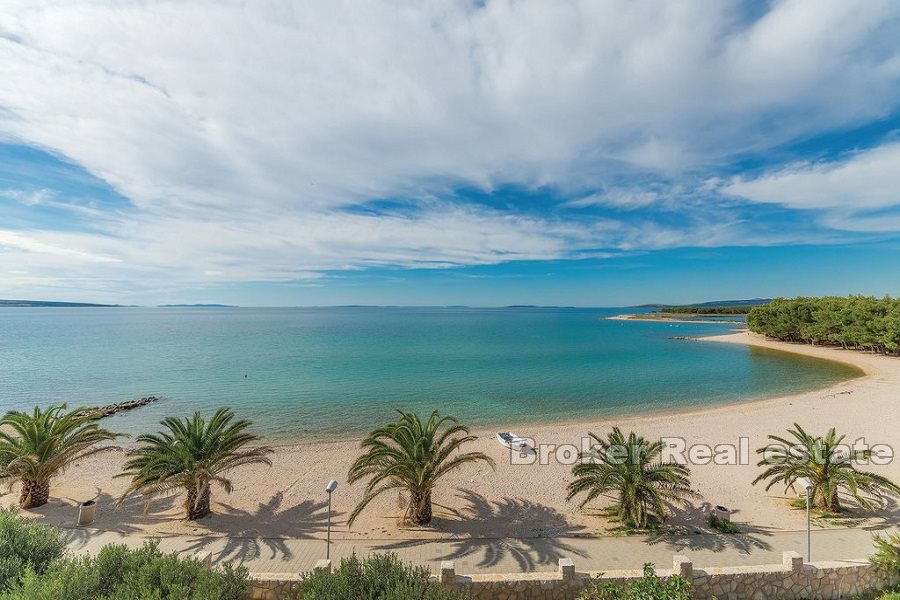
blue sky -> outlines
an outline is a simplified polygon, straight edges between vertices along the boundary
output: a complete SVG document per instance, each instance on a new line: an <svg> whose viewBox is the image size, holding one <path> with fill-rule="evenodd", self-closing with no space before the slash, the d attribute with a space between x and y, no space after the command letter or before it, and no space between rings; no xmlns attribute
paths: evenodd
<svg viewBox="0 0 900 600"><path fill-rule="evenodd" d="M223 302L250 305L399 304L538 304L613 305L805 294L900 294L900 37L900 4L885 1L792 0L772 2L543 1L310 3L285 1L148 3L133 1L51 2L11 0L0 6L0 297L131 303Z"/></svg>

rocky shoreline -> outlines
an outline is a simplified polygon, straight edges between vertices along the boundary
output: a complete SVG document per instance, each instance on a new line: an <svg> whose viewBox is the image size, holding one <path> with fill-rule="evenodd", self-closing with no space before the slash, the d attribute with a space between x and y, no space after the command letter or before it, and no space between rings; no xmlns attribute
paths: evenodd
<svg viewBox="0 0 900 600"><path fill-rule="evenodd" d="M118 413L138 408L160 400L160 397L151 395L140 399L116 403L100 407L92 407L79 412L77 416L94 416L98 418L108 417Z"/></svg>

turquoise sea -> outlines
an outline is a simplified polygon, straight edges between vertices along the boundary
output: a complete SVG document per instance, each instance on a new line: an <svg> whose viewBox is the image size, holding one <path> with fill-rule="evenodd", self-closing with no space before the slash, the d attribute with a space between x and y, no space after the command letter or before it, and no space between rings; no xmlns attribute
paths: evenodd
<svg viewBox="0 0 900 600"><path fill-rule="evenodd" d="M0 309L0 410L27 409L37 404L101 405L153 394L164 396L161 402L104 421L111 429L133 434L151 429L163 417L229 406L256 423L257 430L278 441L357 435L391 418L395 407L425 413L435 409L454 414L475 426L497 426L719 404L821 387L859 374L855 369L840 364L762 349L670 339L728 332L734 324L629 322L601 319L624 309L511 308L503 309L447 308L12 308Z"/></svg>

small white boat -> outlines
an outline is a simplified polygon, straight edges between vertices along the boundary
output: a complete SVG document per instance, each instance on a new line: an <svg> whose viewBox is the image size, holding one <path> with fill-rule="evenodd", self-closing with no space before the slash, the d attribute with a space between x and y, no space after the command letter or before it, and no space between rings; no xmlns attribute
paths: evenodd
<svg viewBox="0 0 900 600"><path fill-rule="evenodd" d="M525 439L521 438L512 432L498 432L496 435L498 442L502 445L512 450L520 452L525 452L530 451L530 447Z"/></svg>

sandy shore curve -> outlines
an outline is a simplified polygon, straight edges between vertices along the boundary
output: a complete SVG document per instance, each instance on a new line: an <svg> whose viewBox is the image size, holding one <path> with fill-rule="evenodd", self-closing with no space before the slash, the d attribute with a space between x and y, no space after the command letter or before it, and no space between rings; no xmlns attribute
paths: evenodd
<svg viewBox="0 0 900 600"><path fill-rule="evenodd" d="M513 464L509 452L498 444L492 431L477 431L479 438L470 448L488 453L497 463L496 471L482 465L469 466L452 475L435 491L435 521L430 529L405 528L398 520L403 511L396 495L376 500L349 530L344 521L361 495L362 485L347 485L346 471L358 453L358 440L291 444L278 447L271 468L251 467L233 472L234 490L230 495L218 490L214 491L214 515L197 522L181 521L180 496L158 500L145 515L143 502L134 498L117 510L112 504L126 486L122 479L113 479L123 464L123 452L97 456L74 465L53 483L51 503L29 513L51 524L72 525L77 514L77 502L97 497L100 506L95 527L102 530L160 536L184 534L214 536L316 538L324 536L325 483L333 478L340 482L334 497L334 537L348 539L403 539L479 537L547 537L615 534L614 527L593 508L580 510L576 504L565 500L567 484L571 479L568 449L581 447L589 430L602 435L615 425L650 438L681 437L686 446L728 447L751 451L736 464L693 464L692 485L703 497L686 509L678 509L671 520L671 528L689 532L706 530L704 509L709 505L725 505L734 511L734 520L752 533L803 529L805 522L804 512L788 508L787 499L796 495L775 486L770 492L750 484L758 473L756 449L765 443L767 434L781 434L795 421L818 435L833 425L853 440L863 437L870 443L899 445L897 422L900 360L879 355L772 341L744 331L702 339L706 343L746 344L847 363L861 369L865 375L826 388L792 395L678 412L613 417L529 426L516 431L543 445L538 464ZM900 523L900 510L895 503L886 510L856 518L856 526L877 527ZM900 460L870 469L900 482ZM0 498L4 505L14 504L19 496L16 489Z"/></svg>

